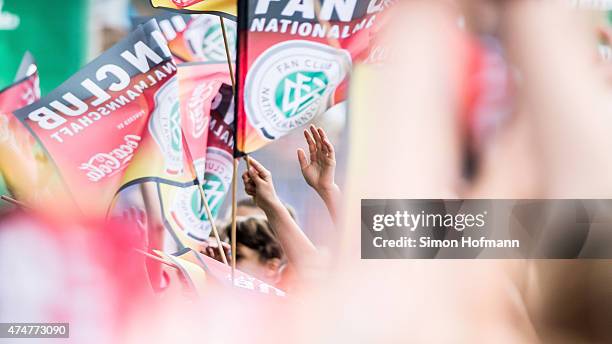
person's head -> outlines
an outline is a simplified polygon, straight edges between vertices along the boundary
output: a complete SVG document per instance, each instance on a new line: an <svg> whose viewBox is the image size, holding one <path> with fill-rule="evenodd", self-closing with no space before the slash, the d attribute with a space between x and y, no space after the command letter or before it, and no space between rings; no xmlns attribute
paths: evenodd
<svg viewBox="0 0 612 344"><path fill-rule="evenodd" d="M239 218L236 225L237 242L236 253L236 268L269 284L275 284L279 282L281 275L284 262L284 253L280 244L275 234L266 219L262 217L250 217L246 218ZM226 228L226 233L229 233L229 228Z"/></svg>
<svg viewBox="0 0 612 344"><path fill-rule="evenodd" d="M265 214L262 209L258 207L255 203L252 198L245 198L240 200L235 204L237 205L236 212L237 217L265 217Z"/></svg>
<svg viewBox="0 0 612 344"><path fill-rule="evenodd" d="M240 200L236 202L237 207L236 209L236 213L238 217L264 217L266 216L263 210L256 205L253 199L249 197L250 198L245 198ZM295 210L289 205L285 203L284 205L289 212L292 218L296 220Z"/></svg>

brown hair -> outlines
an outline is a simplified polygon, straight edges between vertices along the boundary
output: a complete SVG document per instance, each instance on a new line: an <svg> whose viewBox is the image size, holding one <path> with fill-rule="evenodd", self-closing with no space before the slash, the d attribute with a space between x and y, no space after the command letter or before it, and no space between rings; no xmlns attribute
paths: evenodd
<svg viewBox="0 0 612 344"><path fill-rule="evenodd" d="M276 258L283 260L284 258L284 253L279 241L266 219L257 217L251 217L243 219L238 219L236 226L236 239L237 243L245 246L258 252L260 261L264 262ZM229 233L231 230L231 224L224 228L225 233ZM241 259L237 251L237 261Z"/></svg>
<svg viewBox="0 0 612 344"><path fill-rule="evenodd" d="M259 208L254 201L253 198L249 197L250 198L244 198L237 201L237 207L244 207L255 208L259 209ZM293 219L297 221L295 209L290 205L286 203L282 203L288 211L290 215Z"/></svg>

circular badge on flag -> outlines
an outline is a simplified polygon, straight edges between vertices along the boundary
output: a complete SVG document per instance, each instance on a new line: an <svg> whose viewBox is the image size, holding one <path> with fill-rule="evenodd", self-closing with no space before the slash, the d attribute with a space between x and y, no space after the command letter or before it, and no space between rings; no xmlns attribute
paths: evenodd
<svg viewBox="0 0 612 344"><path fill-rule="evenodd" d="M175 76L157 91L154 97L155 101L155 107L150 117L149 126L149 131L160 149L163 156L165 167L165 172L171 175L176 175L182 173L183 164L182 157L182 140L177 82Z"/></svg>
<svg viewBox="0 0 612 344"><path fill-rule="evenodd" d="M250 123L260 131L264 137L273 140L286 134L290 131L306 124L331 106L331 97L336 88L345 78L351 67L351 56L344 50L334 48L324 44L302 40L293 40L277 44L269 48L255 60L247 75L244 90L245 111Z"/></svg>
<svg viewBox="0 0 612 344"><path fill-rule="evenodd" d="M205 209L203 206L201 196L198 190L199 186L195 185L190 187L177 189L174 200L171 207L170 213L174 221L179 227L183 231L189 236L198 240L204 240L210 236L211 228L207 218Z"/></svg>
<svg viewBox="0 0 612 344"><path fill-rule="evenodd" d="M184 35L188 43L192 53L196 56L201 58L205 61L213 61L226 62L227 58L222 30L220 23L219 17L214 15L202 15L196 18ZM229 20L224 20L224 24L226 28L226 33L231 56L235 58L236 32L236 22Z"/></svg>
<svg viewBox="0 0 612 344"><path fill-rule="evenodd" d="M177 225L191 237L200 240L204 240L209 237L212 228L202 203L202 199L197 185L193 187L178 189L170 212ZM229 188L231 183L233 171L233 159L231 155L225 151L214 147L209 147L207 151L205 180L203 188L213 217L217 215Z"/></svg>

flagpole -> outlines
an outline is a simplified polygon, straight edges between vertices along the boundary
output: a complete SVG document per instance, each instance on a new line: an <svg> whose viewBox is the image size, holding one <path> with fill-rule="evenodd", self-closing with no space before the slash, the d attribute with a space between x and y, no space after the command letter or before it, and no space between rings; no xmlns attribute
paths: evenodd
<svg viewBox="0 0 612 344"><path fill-rule="evenodd" d="M168 266L173 268L178 269L178 267L160 258L142 250L138 249L134 249L134 251L141 254L147 258L154 260L162 264L164 264Z"/></svg>
<svg viewBox="0 0 612 344"><path fill-rule="evenodd" d="M206 212L207 217L211 225L212 231L215 237L218 247L219 253L221 257L224 264L229 265L227 258L223 249L222 243L217 229L206 197L204 191L203 186L198 183L197 187L200 193L201 198Z"/></svg>
<svg viewBox="0 0 612 344"><path fill-rule="evenodd" d="M235 82L235 78L233 70L231 54L229 48L228 40L225 26L223 17L219 16L222 33L224 44L226 54L226 58L228 63L229 72L232 86L232 91L235 92L236 90Z"/></svg>
<svg viewBox="0 0 612 344"><path fill-rule="evenodd" d="M236 262L236 231L237 221L236 217L237 211L237 201L236 197L237 191L238 158L234 158L233 161L232 194L232 199L231 230L231 253L232 257L231 262L231 271L232 285L234 285L234 281ZM236 84L231 55L228 42L227 33L223 17L219 16L226 55L232 87L233 95L236 91ZM247 158L247 168L249 164Z"/></svg>
<svg viewBox="0 0 612 344"><path fill-rule="evenodd" d="M2 195L0 198L1 199L6 202L10 203L19 207L27 210L31 210L31 207L22 202L12 198L6 195Z"/></svg>
<svg viewBox="0 0 612 344"><path fill-rule="evenodd" d="M218 250L224 264L229 265L222 244L218 231L215 224L213 216L208 204L204 189L203 190L204 185L202 185L199 179L197 169L193 161L194 161L189 150L184 133L181 130L181 135L184 149L185 147L185 152L188 158L192 163L191 166L193 169L193 173L195 177L197 189L198 189L203 205L205 209L208 220L209 221L218 246Z"/></svg>
<svg viewBox="0 0 612 344"><path fill-rule="evenodd" d="M237 243L236 241L237 233L236 235L237 219L237 201L236 199L237 183L238 159L233 159L233 167L232 190L232 212L231 235L231 249L232 259L231 263L232 271L231 275L232 279L232 287L234 284L234 279L236 264Z"/></svg>

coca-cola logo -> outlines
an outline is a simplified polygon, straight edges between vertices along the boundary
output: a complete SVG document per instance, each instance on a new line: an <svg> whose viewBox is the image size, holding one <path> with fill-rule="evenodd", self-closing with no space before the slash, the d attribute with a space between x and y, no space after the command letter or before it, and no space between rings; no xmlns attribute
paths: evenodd
<svg viewBox="0 0 612 344"><path fill-rule="evenodd" d="M133 156L141 140L141 137L137 135L126 135L124 138L124 143L111 151L106 153L98 153L91 157L86 163L82 163L79 168L85 172L88 179L93 182L97 182L125 168Z"/></svg>
<svg viewBox="0 0 612 344"><path fill-rule="evenodd" d="M188 108L189 118L191 122L192 136L195 138L200 138L207 129L208 119L204 111L204 103L210 99L213 93L213 84L204 82L195 87L188 102Z"/></svg>
<svg viewBox="0 0 612 344"><path fill-rule="evenodd" d="M182 8L190 6L202 1L204 0L172 0L173 3L177 6Z"/></svg>

